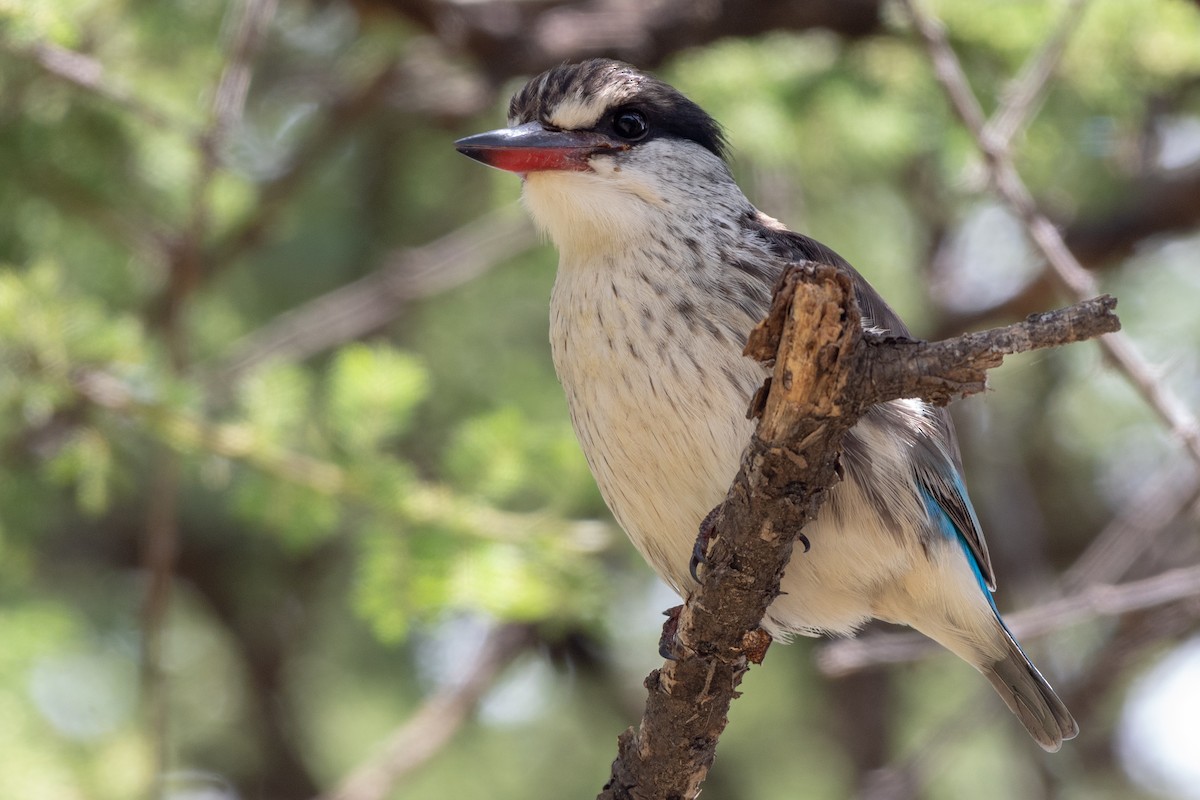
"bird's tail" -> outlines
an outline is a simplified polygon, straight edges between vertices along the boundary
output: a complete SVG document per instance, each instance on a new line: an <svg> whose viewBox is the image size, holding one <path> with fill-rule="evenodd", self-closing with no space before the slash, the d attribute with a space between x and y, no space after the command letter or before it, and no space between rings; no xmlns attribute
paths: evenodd
<svg viewBox="0 0 1200 800"><path fill-rule="evenodd" d="M1004 637L1007 652L998 660L979 668L1008 707L1024 725L1041 747L1050 752L1058 752L1063 740L1074 738L1078 732L1077 723L1051 687L1031 662L1003 623L997 618Z"/></svg>

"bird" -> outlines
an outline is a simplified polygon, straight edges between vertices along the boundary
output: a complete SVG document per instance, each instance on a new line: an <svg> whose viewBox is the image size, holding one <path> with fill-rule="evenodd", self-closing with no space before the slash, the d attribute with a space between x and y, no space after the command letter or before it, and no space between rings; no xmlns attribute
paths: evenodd
<svg viewBox="0 0 1200 800"><path fill-rule="evenodd" d="M768 373L764 366L742 355L748 332L766 314L775 281L788 265L810 261L832 266L850 276L865 328L901 338L910 330L866 279L834 251L756 209L732 177L725 131L709 114L671 85L620 60L592 59L553 67L528 81L510 100L507 127L458 139L456 149L470 158L521 177L523 206L559 252L559 263L549 303L552 362L566 396L572 425L606 505L646 561L682 598L695 588L696 531L712 509L723 501L755 428L745 409ZM994 602L995 576L979 520L968 496L956 436L947 411L914 398L874 405L845 436L839 481L804 532L806 551L793 553L761 625L773 637L851 635L872 618L909 626L937 642L982 673L1041 748L1053 752L1079 732L1075 719L1002 622Z"/></svg>

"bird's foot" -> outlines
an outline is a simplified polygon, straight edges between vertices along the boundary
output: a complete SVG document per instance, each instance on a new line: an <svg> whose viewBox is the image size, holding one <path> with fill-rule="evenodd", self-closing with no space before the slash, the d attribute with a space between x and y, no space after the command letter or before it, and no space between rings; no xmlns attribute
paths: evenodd
<svg viewBox="0 0 1200 800"><path fill-rule="evenodd" d="M716 531L716 520L722 507L718 505L707 514L700 524L691 559L689 565L689 572L694 581L699 582L698 570L701 565L707 565L707 553L708 547Z"/></svg>
<svg viewBox="0 0 1200 800"><path fill-rule="evenodd" d="M662 613L668 618L663 625L659 645L659 654L666 660L674 661L679 659L675 653L676 637L678 629L680 615L683 609L683 604L668 609Z"/></svg>

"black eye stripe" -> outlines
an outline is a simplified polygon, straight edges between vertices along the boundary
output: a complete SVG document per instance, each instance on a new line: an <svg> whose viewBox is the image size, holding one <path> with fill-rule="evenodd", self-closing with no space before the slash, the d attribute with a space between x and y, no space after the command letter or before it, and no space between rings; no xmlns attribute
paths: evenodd
<svg viewBox="0 0 1200 800"><path fill-rule="evenodd" d="M615 133L622 138L632 141L636 141L645 137L649 131L649 125L644 113L636 109L622 109L614 113L612 117L612 126Z"/></svg>
<svg viewBox="0 0 1200 800"><path fill-rule="evenodd" d="M593 59L582 63L560 65L533 79L514 95L509 107L509 118L515 125L537 120L543 121L566 100L596 97L615 84L620 84L624 104L618 111L635 108L648 121L647 132L636 138L622 135L618 130L614 113L610 111L595 126L628 142L663 136L692 141L723 159L726 154L725 141L720 127L710 116L674 88L626 64L604 59Z"/></svg>

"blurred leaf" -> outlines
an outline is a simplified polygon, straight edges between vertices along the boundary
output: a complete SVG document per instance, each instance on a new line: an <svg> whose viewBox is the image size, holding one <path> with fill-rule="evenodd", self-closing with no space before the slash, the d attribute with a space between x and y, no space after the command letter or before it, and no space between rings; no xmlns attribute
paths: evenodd
<svg viewBox="0 0 1200 800"><path fill-rule="evenodd" d="M428 376L418 360L413 356L383 345L352 344L339 350L330 369L329 382L329 420L335 434L347 449L358 452L380 447L405 432L411 423L414 410L429 392Z"/></svg>
<svg viewBox="0 0 1200 800"><path fill-rule="evenodd" d="M508 406L464 422L446 450L446 468L460 486L467 490L480 493L492 503L519 510L547 507L565 513L575 513L590 500L594 492L594 483L570 427L562 419L551 422L535 422L526 418L518 408Z"/></svg>
<svg viewBox="0 0 1200 800"><path fill-rule="evenodd" d="M251 468L244 468L233 481L232 510L252 528L266 530L296 550L308 550L337 533L342 511L341 498L284 480L278 476Z"/></svg>
<svg viewBox="0 0 1200 800"><path fill-rule="evenodd" d="M69 439L47 463L45 472L52 481L75 485L77 504L87 514L95 516L107 510L109 499L109 483L112 466L112 453L108 441L95 429L81 428L74 431Z"/></svg>
<svg viewBox="0 0 1200 800"><path fill-rule="evenodd" d="M254 436L264 442L296 444L312 442L317 434L312 408L315 381L308 371L298 364L276 363L261 370L243 382L240 393L241 405Z"/></svg>

